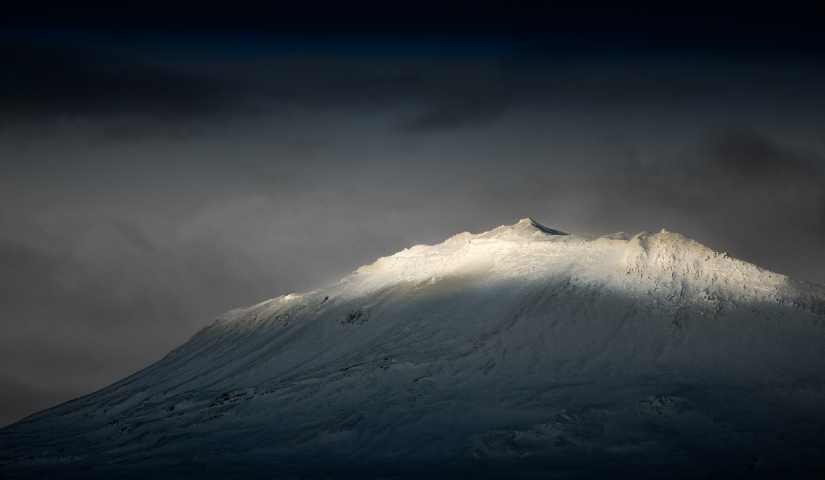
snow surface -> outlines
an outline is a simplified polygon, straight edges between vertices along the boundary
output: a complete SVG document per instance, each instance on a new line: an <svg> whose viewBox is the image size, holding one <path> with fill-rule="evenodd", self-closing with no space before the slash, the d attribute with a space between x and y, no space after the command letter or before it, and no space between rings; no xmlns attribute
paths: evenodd
<svg viewBox="0 0 825 480"><path fill-rule="evenodd" d="M103 390L34 415L0 431L0 477L57 476L69 478L112 477L315 478L692 478L746 476L770 478L822 478L825 468L825 289L820 285L797 282L711 250L679 233L615 234L597 238L568 235L528 219L478 235L462 233L439 245L413 247L360 268L337 285L307 293L287 295L224 314L158 363Z"/></svg>

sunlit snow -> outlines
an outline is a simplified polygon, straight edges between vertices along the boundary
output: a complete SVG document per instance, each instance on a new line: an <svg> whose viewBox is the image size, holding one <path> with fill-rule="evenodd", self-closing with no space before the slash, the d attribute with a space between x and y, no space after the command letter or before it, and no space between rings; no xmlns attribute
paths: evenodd
<svg viewBox="0 0 825 480"><path fill-rule="evenodd" d="M713 251L677 233L616 234L595 238L564 234L527 219L477 235L462 233L436 246L415 246L359 269L336 285L308 293L288 295L226 313L158 363L103 390L40 413L0 431L0 476L31 474L84 478L118 476L310 478L314 477L447 478L511 477L520 478L700 478L754 474L787 478L815 478L825 467L825 294L822 285L800 283Z"/></svg>

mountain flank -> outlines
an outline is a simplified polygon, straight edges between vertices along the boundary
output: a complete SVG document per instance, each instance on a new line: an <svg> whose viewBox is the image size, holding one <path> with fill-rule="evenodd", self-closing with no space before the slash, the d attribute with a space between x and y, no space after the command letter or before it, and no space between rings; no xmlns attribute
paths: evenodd
<svg viewBox="0 0 825 480"><path fill-rule="evenodd" d="M822 285L798 282L714 251L682 235L669 232L609 235L596 238L567 234L526 219L477 235L461 233L436 246L415 246L360 268L338 284L311 292L288 295L224 314L157 363L105 389L45 411L0 430L0 477L123 478L157 476L168 478L462 478L822 478L825 467L825 289Z"/></svg>

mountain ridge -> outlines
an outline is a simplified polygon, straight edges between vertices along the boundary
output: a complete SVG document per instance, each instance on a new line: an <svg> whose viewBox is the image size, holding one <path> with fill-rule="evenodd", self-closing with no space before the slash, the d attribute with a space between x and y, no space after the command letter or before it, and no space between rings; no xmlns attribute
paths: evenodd
<svg viewBox="0 0 825 480"><path fill-rule="evenodd" d="M554 471L560 478L619 477L638 478L742 475L749 473L805 478L816 474L825 460L825 388L825 296L822 285L801 283L716 252L683 235L667 232L591 237L563 234L528 219L476 235L461 233L437 245L412 247L364 266L335 285L305 293L286 295L226 313L157 363L102 390L35 415L0 430L0 475L68 473L75 476L268 477L275 467L282 477L538 478Z"/></svg>

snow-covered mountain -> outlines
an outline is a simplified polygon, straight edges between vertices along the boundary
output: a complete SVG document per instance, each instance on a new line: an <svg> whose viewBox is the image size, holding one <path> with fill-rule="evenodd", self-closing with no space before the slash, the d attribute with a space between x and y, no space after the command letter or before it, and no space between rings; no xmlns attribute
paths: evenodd
<svg viewBox="0 0 825 480"><path fill-rule="evenodd" d="M698 478L748 475L771 478L823 478L825 456L825 287L797 282L711 250L679 233L615 234L597 238L568 235L526 219L479 235L459 234L439 245L413 247L365 266L333 286L308 293L288 295L226 313L159 362L107 388L40 413L0 430L0 477L88 477L350 478Z"/></svg>

